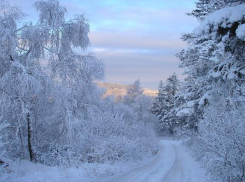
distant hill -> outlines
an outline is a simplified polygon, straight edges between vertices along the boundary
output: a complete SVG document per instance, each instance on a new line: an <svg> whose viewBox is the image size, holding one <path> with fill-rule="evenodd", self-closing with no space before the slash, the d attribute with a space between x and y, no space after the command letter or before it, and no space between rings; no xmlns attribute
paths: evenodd
<svg viewBox="0 0 245 182"><path fill-rule="evenodd" d="M131 86L129 85L118 84L110 83L100 83L102 82L98 83L99 86L106 89L106 91L105 96L112 95L114 95L116 99L117 100L121 100L119 99L126 95L127 91L127 88ZM143 94L148 95L146 96L156 97L158 91L156 90L151 89L143 88Z"/></svg>

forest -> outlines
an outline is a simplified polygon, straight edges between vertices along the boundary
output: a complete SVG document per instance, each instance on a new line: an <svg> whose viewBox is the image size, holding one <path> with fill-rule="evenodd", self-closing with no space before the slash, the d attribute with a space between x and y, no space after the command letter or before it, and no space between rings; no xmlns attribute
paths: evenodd
<svg viewBox="0 0 245 182"><path fill-rule="evenodd" d="M179 59L179 66L184 70L185 80L180 80L177 74L173 73L165 80L160 81L157 97L144 95L140 80L137 80L128 87L124 96L117 100L113 95L104 97L105 89L98 86L97 82L103 80L105 75L105 65L93 52L89 53L85 51L90 45L89 35L90 29L89 23L84 15L76 15L71 19L66 19L66 8L57 0L39 0L34 3L34 7L39 14L38 22L25 22L26 14L18 6L13 6L5 0L0 0L0 181L32 182L57 181L82 181L86 182L105 181L151 181L156 182L165 181L174 182L173 177L166 176L163 169L167 169L170 165L165 164L173 155L172 147L176 155L187 149L193 159L210 177L209 181L236 182L245 182L245 39L245 0L197 0L195 9L187 14L196 18L200 24L191 32L183 34L181 38L188 46L176 55ZM138 172L143 170L142 166L159 159L162 163L158 165L158 172L151 172L152 166L147 168L146 172L148 176L134 173L128 173L132 170L139 168ZM186 179L183 175L178 182L199 182L198 178ZM131 174L122 178L116 178L126 173ZM185 148L177 151L178 146ZM162 151L169 151L168 155ZM189 167L194 167L194 162ZM153 177L155 173L159 176Z"/></svg>

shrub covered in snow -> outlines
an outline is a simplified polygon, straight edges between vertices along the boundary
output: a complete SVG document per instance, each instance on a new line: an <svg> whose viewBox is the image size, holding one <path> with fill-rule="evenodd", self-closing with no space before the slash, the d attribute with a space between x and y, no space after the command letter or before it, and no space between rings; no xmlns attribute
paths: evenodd
<svg viewBox="0 0 245 182"><path fill-rule="evenodd" d="M202 160L209 170L214 176L222 181L244 181L245 177L245 134L244 136L245 128L245 124L244 120L245 114L244 109L244 105L239 104L229 103L226 99L219 97L215 98L216 104L214 104L205 111L205 119L200 122L199 129L199 135L194 139L194 143L193 148L196 152L198 158Z"/></svg>

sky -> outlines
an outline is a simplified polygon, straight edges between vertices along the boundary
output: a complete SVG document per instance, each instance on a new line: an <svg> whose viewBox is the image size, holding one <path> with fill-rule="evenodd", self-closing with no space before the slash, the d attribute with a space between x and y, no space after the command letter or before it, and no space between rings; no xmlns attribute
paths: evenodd
<svg viewBox="0 0 245 182"><path fill-rule="evenodd" d="M198 24L196 20L192 17L187 16L186 13L191 12L195 7L194 0L104 0L60 0L60 4L67 8L67 18L72 18L74 14L83 14L90 24L90 39L91 45L86 52L93 52L98 59L102 60L105 65L105 78L104 82L126 84L132 84L135 80L140 79L142 86L148 88L157 89L160 80L166 80L169 76L175 72L179 75L180 79L185 78L182 74L183 70L178 67L180 61L176 58L175 54L179 52L187 46L180 38L183 33L190 33ZM21 7L23 11L29 15L26 19L36 20L38 15L33 6L34 0L7 0L12 5L16 5Z"/></svg>

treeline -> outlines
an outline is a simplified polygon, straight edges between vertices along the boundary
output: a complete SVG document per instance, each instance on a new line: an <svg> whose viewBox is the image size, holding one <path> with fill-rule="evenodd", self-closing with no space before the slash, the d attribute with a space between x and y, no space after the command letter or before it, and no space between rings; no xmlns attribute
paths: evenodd
<svg viewBox="0 0 245 182"><path fill-rule="evenodd" d="M196 152L198 159L202 160L214 177L223 181L245 181L245 85L245 2L242 0L199 0L196 4L196 9L188 15L196 17L200 24L193 32L182 36L183 40L188 43L188 47L176 55L181 60L180 67L185 69L186 79L181 84L178 80L175 74L169 77L165 83L160 83L158 96L155 100L152 111L158 118L163 130L173 134L181 135L189 138L192 144L192 147Z"/></svg>

